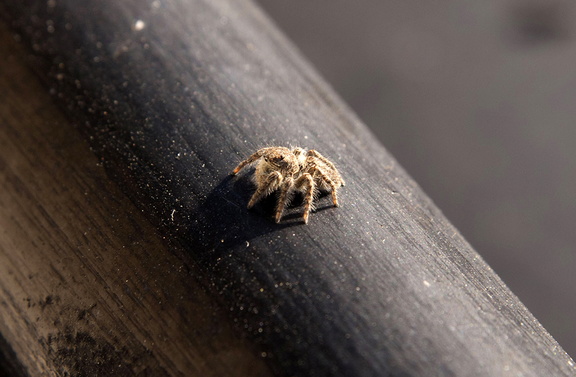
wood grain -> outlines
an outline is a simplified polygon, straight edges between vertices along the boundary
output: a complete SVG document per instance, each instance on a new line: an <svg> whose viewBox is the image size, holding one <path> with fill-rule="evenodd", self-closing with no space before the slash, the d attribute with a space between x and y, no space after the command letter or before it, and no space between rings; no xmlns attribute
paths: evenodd
<svg viewBox="0 0 576 377"><path fill-rule="evenodd" d="M7 29L0 28L0 38L4 59L0 59L0 83L4 96L0 104L0 303L0 332L6 341L0 343L7 365L20 364L6 371L8 377L24 369L29 376L59 375L66 376L126 376L137 375L160 376L180 376L269 375L260 355L246 344L231 327L225 312L216 308L199 283L191 267L172 255L157 231L106 176L101 164L77 131L54 104L47 92L24 66L25 54L16 45Z"/></svg>
<svg viewBox="0 0 576 377"><path fill-rule="evenodd" d="M247 376L265 372L257 360L265 360L274 375L412 376L575 375L574 363L451 225L394 160L251 2L219 0L155 2L64 1L53 4L29 0L5 2L0 8L32 52L32 67L89 143L110 178L124 194L102 195L99 187L110 185L93 159L79 143L63 159L80 161L81 152L95 163L84 171L67 171L61 166L42 180L31 168L5 164L4 185L26 193L30 205L21 208L6 197L3 204L20 217L37 219L42 240L27 235L19 220L9 224L14 243L26 243L21 249L33 250L46 268L39 278L47 288L30 299L38 317L55 303L76 303L67 323L77 343L79 334L102 340L113 349L129 349L137 356L123 369L103 372L138 375L138 360L145 359L169 375L199 372L195 362L229 360L219 347L202 346L193 323L214 319L209 313L227 311L229 321L218 321L224 332L243 331L234 355L251 354L251 360L240 366L257 365ZM279 226L272 221L273 197L250 212L245 207L253 189L248 173L232 179L229 174L237 163L260 147L272 145L295 145L317 149L336 163L348 185L341 190L341 208L332 208L326 196L306 227L297 220L298 205ZM24 346L42 349L42 337L49 340L46 328L31 325L29 331L40 332L19 342L9 337L23 363L44 370L75 361L76 349L68 349L69 361L50 354L31 360ZM75 208L86 199L60 189L47 192L45 206L31 205L39 199L33 189L69 177L90 196L90 213ZM29 144L14 142L12 148L39 143L43 155L58 152L41 126ZM18 282L25 281L27 264L5 251ZM167 334L148 349L146 326L152 321ZM101 327L87 327L78 318L81 311L105 316ZM108 336L106 323L116 322L123 337ZM7 297L26 297L18 286L7 285ZM112 202L124 209L115 216L102 215ZM22 311L12 311L7 318L23 327ZM86 243L84 236L93 232L103 241ZM43 158L28 162L48 172ZM13 138L24 137L12 127L3 131ZM150 225L135 216L132 205L139 209ZM55 253L44 257L45 245L52 245ZM209 298L189 287L203 286ZM143 237L137 244L126 242L136 236ZM58 298L52 291L63 286Z"/></svg>

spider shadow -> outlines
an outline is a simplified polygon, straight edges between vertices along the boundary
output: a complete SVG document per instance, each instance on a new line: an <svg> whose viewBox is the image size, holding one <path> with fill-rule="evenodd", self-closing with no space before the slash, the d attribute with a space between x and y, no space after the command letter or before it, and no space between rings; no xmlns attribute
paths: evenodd
<svg viewBox="0 0 576 377"><path fill-rule="evenodd" d="M296 194L290 204L285 210L281 222L277 224L274 219L275 210L278 197L278 192L273 193L256 204L252 209L248 210L246 206L254 191L255 187L250 178L253 172L249 171L238 176L227 176L212 190L202 203L197 212L198 216L190 220L188 231L193 232L198 237L204 248L211 249L217 248L216 244L224 242L228 246L234 246L245 243L269 233L276 232L281 232L286 229L305 225L302 219L303 211L303 198L301 194ZM333 207L329 205L324 205L314 210L314 212L323 211Z"/></svg>
<svg viewBox="0 0 576 377"><path fill-rule="evenodd" d="M322 258L318 259L317 254L305 252L322 250L322 245L315 240L314 233L321 225L305 225L302 221L302 197L295 196L280 224L273 220L278 196L274 193L263 199L249 211L246 206L255 189L251 178L253 171L237 176L227 176L216 185L188 218L185 236L189 243L188 248L193 259L209 282L207 289L214 290L216 299L231 310L231 317L240 324L255 328L263 322L268 323L263 332L255 335L256 341L266 346L271 343L280 351L293 344L290 335L272 330L301 323L313 323L310 327L306 326L302 328L299 339L314 339L315 332L330 324L320 313L337 313L339 309L334 301L305 291L298 287L278 288L281 282L311 282L310 286L320 286L324 281L324 276L316 271L321 269ZM302 298L311 302L304 310L294 310L291 305L297 305ZM344 335L334 335L339 331L337 327L335 331L325 331L336 339L343 339ZM308 349L304 347L295 351L298 356ZM249 307L258 308L258 311L242 310ZM322 205L318 210L322 211L331 207ZM318 306L324 309L319 313Z"/></svg>
<svg viewBox="0 0 576 377"><path fill-rule="evenodd" d="M305 224L297 218L297 214L291 214L291 209L285 214L289 215L277 224L274 220L275 203L277 198L274 193L260 201L250 211L246 207L248 202L255 189L253 184L249 177L252 173L248 170L247 174L242 174L238 176L227 176L213 189L203 201L194 217L189 220L188 231L194 234L195 238L199 239L203 247L209 250L216 248L216 244L223 242L228 246L234 246L238 244L245 243L266 234L280 231L284 229Z"/></svg>
<svg viewBox="0 0 576 377"><path fill-rule="evenodd" d="M296 193L285 210L282 219L282 223L288 221L292 222L296 224L304 224L302 218L304 211L303 204L304 206L304 195L301 193ZM329 194L325 192L321 192L315 199L315 206L309 215L311 216L315 213L321 212L335 207L331 204L328 204L320 206L319 207L317 201L321 200L329 195ZM266 200L271 200L271 206L273 206L273 210L274 212L277 199L278 195L270 195Z"/></svg>

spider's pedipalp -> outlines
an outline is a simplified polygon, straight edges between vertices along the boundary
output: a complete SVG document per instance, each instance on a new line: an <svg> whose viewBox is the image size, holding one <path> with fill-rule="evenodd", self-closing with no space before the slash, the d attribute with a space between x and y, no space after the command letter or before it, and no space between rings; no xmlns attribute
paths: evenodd
<svg viewBox="0 0 576 377"><path fill-rule="evenodd" d="M272 192L276 190L282 181L283 177L279 172L273 170L266 178L258 187L256 191L251 198L249 202L247 207L248 209L252 208L255 204L264 197L268 195Z"/></svg>

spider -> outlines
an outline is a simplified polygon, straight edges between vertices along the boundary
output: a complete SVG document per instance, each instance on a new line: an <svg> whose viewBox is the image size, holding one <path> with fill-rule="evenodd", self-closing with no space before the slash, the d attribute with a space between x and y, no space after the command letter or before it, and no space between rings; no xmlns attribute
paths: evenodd
<svg viewBox="0 0 576 377"><path fill-rule="evenodd" d="M302 219L307 224L310 211L313 209L313 202L319 190L331 191L332 201L335 207L339 206L337 194L337 190L340 186L344 186L344 181L333 163L316 151L303 149L298 147L291 150L285 147L268 147L259 150L243 161L233 170L232 175L236 175L241 170L248 165L258 161L253 179L256 185L256 189L247 206L249 210L259 201L279 189L280 191L275 214L276 223L280 222L284 210L288 204L294 192L301 192L304 196L304 211Z"/></svg>

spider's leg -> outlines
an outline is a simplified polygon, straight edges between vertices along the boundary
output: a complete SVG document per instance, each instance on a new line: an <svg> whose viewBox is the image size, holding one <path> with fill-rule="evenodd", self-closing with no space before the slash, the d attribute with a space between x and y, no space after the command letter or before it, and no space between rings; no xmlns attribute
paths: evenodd
<svg viewBox="0 0 576 377"><path fill-rule="evenodd" d="M232 172L233 173L230 174L235 175L242 169L246 166L252 163L262 157L262 152L263 150L261 149L250 156L245 160L240 163Z"/></svg>
<svg viewBox="0 0 576 377"><path fill-rule="evenodd" d="M312 149L307 152L307 156L311 156L315 157L333 169L336 170L336 168L332 162L315 150L313 149Z"/></svg>
<svg viewBox="0 0 576 377"><path fill-rule="evenodd" d="M293 177L287 177L282 184L280 190L280 194L276 210L275 219L276 223L280 222L284 208L285 208L290 197L291 190L294 183Z"/></svg>
<svg viewBox="0 0 576 377"><path fill-rule="evenodd" d="M329 160L325 157L315 150L310 150L307 152L307 156L311 156L319 160L329 167L330 168L331 168L337 178L339 185L343 186L346 184L345 183L334 164Z"/></svg>
<svg viewBox="0 0 576 377"><path fill-rule="evenodd" d="M304 209L303 220L306 225L308 221L309 214L311 210L314 198L315 188L315 182L310 173L304 173L297 181L295 185L299 188L302 187L306 187L305 197L304 198Z"/></svg>
<svg viewBox="0 0 576 377"><path fill-rule="evenodd" d="M337 188L339 187L333 179L328 174L318 167L314 166L311 170L313 173L319 175L331 188L331 194L334 207L338 207L339 205L337 194ZM339 177L334 177L337 178Z"/></svg>
<svg viewBox="0 0 576 377"><path fill-rule="evenodd" d="M252 208L255 204L257 202L277 189L283 178L279 172L275 171L268 175L262 184L258 186L256 191L251 198L249 202L247 207L248 209Z"/></svg>

